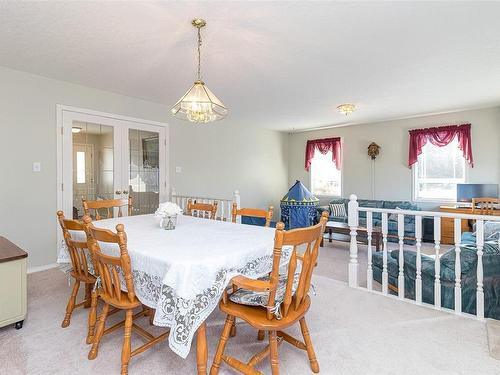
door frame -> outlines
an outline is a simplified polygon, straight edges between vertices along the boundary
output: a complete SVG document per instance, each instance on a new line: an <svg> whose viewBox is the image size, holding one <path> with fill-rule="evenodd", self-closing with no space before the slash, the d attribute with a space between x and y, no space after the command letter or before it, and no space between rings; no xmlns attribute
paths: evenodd
<svg viewBox="0 0 500 375"><path fill-rule="evenodd" d="M165 141L164 145L165 149L164 156L160 155L160 169L163 165L164 171L162 181L159 182L163 187L163 195L160 195L160 201L168 199L170 183L169 154L170 150L169 127L168 123L147 120L116 114L109 113L83 108L60 104L56 104L56 134L57 140L56 144L57 158L56 188L57 194L57 210L63 210L65 201L64 194L64 181L67 175L72 173L71 163L63 163L64 155L68 147L72 148L72 139L71 132L64 132L64 121L76 121L91 122L116 127L122 126L140 129L151 125L163 128L162 132L165 137ZM62 235L56 219L57 235L57 246L61 244ZM120 137L114 137L114 147L122 147L122 139L117 139ZM115 168L122 166L122 160L114 160ZM67 217L72 217L72 213L66 213Z"/></svg>

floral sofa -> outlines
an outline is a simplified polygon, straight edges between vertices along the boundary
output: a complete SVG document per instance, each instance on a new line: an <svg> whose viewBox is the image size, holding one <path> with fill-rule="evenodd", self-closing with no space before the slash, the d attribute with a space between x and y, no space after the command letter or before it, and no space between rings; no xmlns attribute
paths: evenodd
<svg viewBox="0 0 500 375"><path fill-rule="evenodd" d="M485 317L500 319L500 252L498 239L493 238L485 241L483 252L483 269L484 274L483 282L485 305ZM471 314L476 314L477 261L476 235L468 231L462 234L460 259L461 267L462 304L462 311ZM440 256L441 305L446 308L454 309L455 263L455 250L453 248ZM434 304L435 256L421 255L422 299L425 303ZM415 299L416 259L416 251L404 249L404 258L405 298ZM389 284L397 288L398 284L399 262L399 250L393 250L388 257L388 274ZM377 282L382 283L383 252L373 254L372 258L373 266L373 277Z"/></svg>
<svg viewBox="0 0 500 375"><path fill-rule="evenodd" d="M407 201L370 200L363 199L359 199L358 203L360 207L366 207L390 209L399 209L420 211L419 207ZM405 221L404 225L405 235L405 243L412 244L415 242L410 238L415 238L415 217L411 215L405 215ZM388 217L388 232L389 236L388 241L397 242L398 229L397 216L393 215ZM347 216L334 216L331 214L330 205L326 206L322 206L318 208L318 221L323 211L328 210L330 213L329 221L343 222L347 224ZM344 198L337 198L331 200L328 204L344 204L346 213L348 212L348 204L349 200ZM382 227L382 220L381 213L373 213L373 227ZM366 226L366 212L360 210L359 215L359 226Z"/></svg>

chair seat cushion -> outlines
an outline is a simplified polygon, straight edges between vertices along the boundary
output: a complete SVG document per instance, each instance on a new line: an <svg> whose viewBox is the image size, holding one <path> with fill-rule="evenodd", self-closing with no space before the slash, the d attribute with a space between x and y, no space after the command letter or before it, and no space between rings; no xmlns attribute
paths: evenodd
<svg viewBox="0 0 500 375"><path fill-rule="evenodd" d="M229 296L230 300L235 303L251 306L261 306L265 307L268 305L269 293L267 292L259 292L241 288ZM275 298L275 304L278 305L282 303L284 299L286 288L287 278L287 274L284 273L280 275ZM298 264L292 285L292 295L295 293L300 279L300 268ZM265 281L269 281L269 275L258 279Z"/></svg>

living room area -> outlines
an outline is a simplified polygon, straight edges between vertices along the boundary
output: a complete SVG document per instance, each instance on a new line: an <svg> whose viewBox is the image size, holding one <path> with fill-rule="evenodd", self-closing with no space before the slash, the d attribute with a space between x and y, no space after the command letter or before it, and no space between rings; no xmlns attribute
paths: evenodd
<svg viewBox="0 0 500 375"><path fill-rule="evenodd" d="M487 215L499 215L498 196L499 166L498 143L500 137L499 108L480 109L376 123L362 124L331 129L300 132L289 134L290 184L299 179L318 198L317 213L328 211L329 217L322 255L334 258L332 277L347 282L348 278L347 270L343 265L349 262L350 228L348 221L349 194L356 194L359 206L395 210L423 211L418 228L419 245L423 256L429 256L426 260L434 262L436 251L440 256L455 257L455 245L474 244L475 224L473 220L461 219L457 242L453 218L441 218L436 229L433 216L425 215L426 211L462 214L487 213L479 209L477 198L490 197L493 205ZM397 294L399 242L397 213L388 213L386 224L386 241L389 264L389 287ZM373 213L371 236L373 251L370 266L375 268L374 288L381 290L382 256L383 251L382 213ZM358 261L361 269L365 270L369 267L367 249L367 212L360 212L357 234L360 241ZM402 238L405 250L416 251L416 223L414 215L405 215ZM417 160L410 164L412 136L424 134L417 154ZM486 226L491 227L485 235L491 243L498 241L498 224L486 222ZM465 148L458 143L460 127L469 133L469 143ZM360 272L360 285L367 286L366 273ZM495 261L487 266L498 277L497 265ZM308 168L304 168L304 154L308 165L308 145L312 150ZM438 146L434 144L440 138L446 140ZM434 279L434 266L428 277ZM341 164L341 168L332 168L337 162ZM492 296L497 295L498 290L492 290ZM498 318L499 311L497 307L494 315ZM440 247L436 250L436 238ZM323 272L320 264L317 272ZM453 272L452 278L453 284L456 278ZM449 129L453 132L448 134L444 131ZM431 296L427 302L434 303ZM476 277L473 271L471 277Z"/></svg>
<svg viewBox="0 0 500 375"><path fill-rule="evenodd" d="M17 374L226 374L335 374L496 375L500 366L500 26L500 2L346 1L286 2L138 1L130 2L58 1L4 1L0 5L0 169L5 182L0 185L0 373Z"/></svg>

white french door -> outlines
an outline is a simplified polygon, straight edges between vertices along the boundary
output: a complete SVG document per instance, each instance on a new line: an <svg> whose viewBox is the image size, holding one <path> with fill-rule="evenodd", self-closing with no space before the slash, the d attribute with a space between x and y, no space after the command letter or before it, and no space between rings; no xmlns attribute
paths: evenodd
<svg viewBox="0 0 500 375"><path fill-rule="evenodd" d="M164 124L118 116L70 107L58 106L58 209L62 209L67 217L79 218L83 217L82 199L92 200L125 198L132 197L133 205L132 215L153 213L160 202L168 199L168 179L167 146L168 126ZM127 210L121 210L125 214Z"/></svg>

